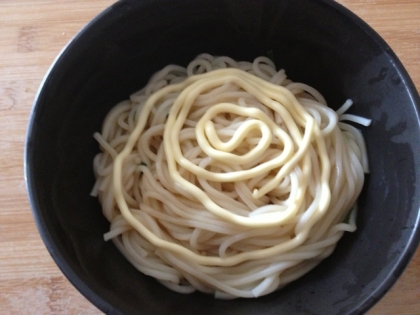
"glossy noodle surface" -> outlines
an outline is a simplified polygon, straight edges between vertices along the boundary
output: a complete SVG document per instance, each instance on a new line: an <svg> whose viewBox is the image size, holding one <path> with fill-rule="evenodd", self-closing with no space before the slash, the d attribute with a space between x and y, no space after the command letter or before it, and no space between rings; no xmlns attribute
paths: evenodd
<svg viewBox="0 0 420 315"><path fill-rule="evenodd" d="M252 62L236 61L228 57L217 57L202 53L186 67L171 65L154 74L146 86L113 108L105 119L101 133L94 134L102 150L94 159L96 182L92 192L101 202L104 216L110 221L110 231L104 235L106 240L112 240L126 258L140 271L155 278L170 289L183 293L189 293L197 290L226 299L240 297L251 298L268 294L307 273L332 252L345 231L355 232L356 201L364 183L364 173L368 171L365 145L360 131L343 120L369 126L370 120L345 113L352 103L349 99L337 112L329 108L323 96L312 87L289 80L284 70L277 71L271 59L259 57Z"/></svg>

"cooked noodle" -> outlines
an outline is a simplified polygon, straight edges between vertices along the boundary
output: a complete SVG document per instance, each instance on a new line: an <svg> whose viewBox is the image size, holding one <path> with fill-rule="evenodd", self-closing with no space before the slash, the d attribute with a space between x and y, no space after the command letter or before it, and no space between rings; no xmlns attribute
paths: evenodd
<svg viewBox="0 0 420 315"><path fill-rule="evenodd" d="M340 121L348 120L367 125L370 120L345 113L353 103L349 100L336 112L328 107L322 95L310 86L288 80L284 70L277 71L272 61L265 57L258 57L252 62L238 62L229 58L201 54L186 67L170 65L156 73L145 87L112 109L105 119L101 133L94 133L103 151L94 158L96 182L92 192L101 202L104 216L112 223L104 240L112 240L125 257L140 271L155 278L170 289L187 294L196 290L214 294L217 298L256 297L270 293L305 274L331 253L345 231L355 232L355 203L364 183L364 172L368 171L365 145L360 131Z"/></svg>

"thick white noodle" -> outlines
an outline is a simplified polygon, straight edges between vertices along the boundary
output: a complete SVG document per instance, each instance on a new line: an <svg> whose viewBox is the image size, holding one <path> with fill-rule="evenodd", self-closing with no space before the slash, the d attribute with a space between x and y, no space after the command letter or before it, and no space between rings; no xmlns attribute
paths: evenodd
<svg viewBox="0 0 420 315"><path fill-rule="evenodd" d="M103 151L94 158L96 181L91 194L99 197L105 217L110 221L110 231L103 236L107 240L112 239L121 252L140 271L155 278L167 287L181 293L190 293L196 290L214 294L216 298L257 297L270 293L305 274L331 253L345 231L355 231L355 203L364 183L364 172L368 171L366 149L360 130L341 122L348 119L368 126L370 120L345 113L352 104L350 99L336 112L328 107L322 95L312 87L288 80L284 70L277 71L272 61L265 57L257 57L253 63L201 54L185 68L171 65L154 74L146 87L112 109L104 121L102 131L94 135ZM343 222L350 211L354 211L347 222Z"/></svg>

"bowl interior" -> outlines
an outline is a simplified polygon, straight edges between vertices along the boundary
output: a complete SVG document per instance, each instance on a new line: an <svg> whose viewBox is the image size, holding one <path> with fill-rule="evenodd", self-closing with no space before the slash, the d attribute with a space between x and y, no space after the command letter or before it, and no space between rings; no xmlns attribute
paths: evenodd
<svg viewBox="0 0 420 315"><path fill-rule="evenodd" d="M333 1L295 0L234 1L230 0L155 0L151 1L119 1L85 28L67 48L52 68L39 93L29 126L26 151L26 172L28 189L37 225L49 251L63 272L82 293L103 311L112 314L351 314L365 311L387 291L405 267L415 250L419 238L418 225L420 162L420 136L418 112L419 98L403 67L387 45L362 21ZM337 108L349 97L356 103L350 112L372 119L372 126L362 129L366 140L371 170L360 198L356 233L345 235L332 255L311 272L283 289L262 298L224 301L199 293L184 295L174 293L132 267L110 242L104 242L102 236L109 228L97 200L89 196L94 180L92 161L99 148L92 135L99 130L104 117L111 107L143 86L154 72L171 63L185 65L197 55L204 52L216 55L226 55L238 60L250 60L273 51L277 68L284 68L292 80L306 83L318 89L326 98L331 107Z"/></svg>

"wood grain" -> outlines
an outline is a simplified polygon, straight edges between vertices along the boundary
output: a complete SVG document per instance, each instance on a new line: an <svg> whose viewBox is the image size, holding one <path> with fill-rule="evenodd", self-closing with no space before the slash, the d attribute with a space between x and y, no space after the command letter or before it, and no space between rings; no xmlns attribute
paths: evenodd
<svg viewBox="0 0 420 315"><path fill-rule="evenodd" d="M42 242L36 229L27 199L23 173L23 149L27 122L36 92L43 77L55 57L76 32L101 11L115 1L109 0L44 1L40 0L1 0L0 6L0 217L0 314L102 314L79 293L67 280L55 265ZM339 2L353 11L370 24L387 41L406 67L417 87L420 91L420 0L340 0ZM418 250L407 269L390 291L369 313L370 315L389 314L420 314L420 250Z"/></svg>

